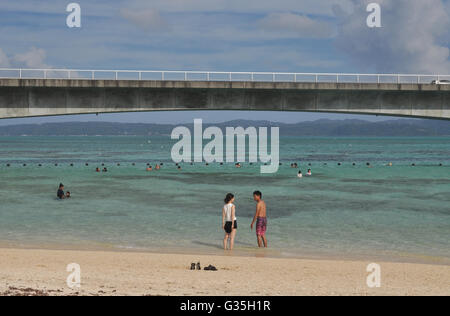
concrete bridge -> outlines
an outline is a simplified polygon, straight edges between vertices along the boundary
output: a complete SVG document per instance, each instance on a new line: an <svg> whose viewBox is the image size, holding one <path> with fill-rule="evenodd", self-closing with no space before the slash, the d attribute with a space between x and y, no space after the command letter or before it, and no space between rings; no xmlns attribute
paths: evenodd
<svg viewBox="0 0 450 316"><path fill-rule="evenodd" d="M81 70L23 70L0 69L0 112L0 118L13 118L39 116L146 111L215 110L290 111L323 112L398 116L450 119L450 85L432 83L433 80L441 80L450 76L329 74L218 73L198 72L85 71L87 75ZM2 76L2 72L10 72L18 71L17 78ZM42 72L41 75L25 76L26 71ZM113 78L100 78L107 73Z"/></svg>

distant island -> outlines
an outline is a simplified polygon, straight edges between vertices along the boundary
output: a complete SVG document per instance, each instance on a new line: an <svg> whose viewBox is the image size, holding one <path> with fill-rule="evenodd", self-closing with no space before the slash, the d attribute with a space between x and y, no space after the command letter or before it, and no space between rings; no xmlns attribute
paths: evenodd
<svg viewBox="0 0 450 316"><path fill-rule="evenodd" d="M322 119L320 120L290 124L262 121L238 120L215 124L204 124L205 128L212 125L222 128L228 127L268 126L266 127L276 126L280 127L280 136L338 137L354 137L358 136L371 137L422 137L450 136L450 121L410 119L380 121L382 122L372 122L361 120L336 120ZM192 128L193 124L156 124L134 123L96 122L66 122L60 123L27 124L0 126L0 136L128 136L165 136L170 135L174 127L182 125Z"/></svg>

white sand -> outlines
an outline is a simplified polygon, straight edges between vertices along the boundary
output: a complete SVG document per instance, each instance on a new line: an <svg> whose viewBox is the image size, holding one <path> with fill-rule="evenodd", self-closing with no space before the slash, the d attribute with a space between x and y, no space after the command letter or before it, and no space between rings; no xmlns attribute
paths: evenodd
<svg viewBox="0 0 450 316"><path fill-rule="evenodd" d="M66 295L70 294L83 295L450 295L450 266L400 263L377 262L381 267L381 287L372 289L367 286L366 281L367 276L366 267L371 262L323 260L283 259L234 256L215 256L116 252L8 249L0 249L0 293L4 295L33 294ZM81 288L77 290L69 289L65 282L69 274L65 269L69 263L78 263L81 267ZM189 270L190 262L201 262L202 266L212 264L218 268L217 272Z"/></svg>

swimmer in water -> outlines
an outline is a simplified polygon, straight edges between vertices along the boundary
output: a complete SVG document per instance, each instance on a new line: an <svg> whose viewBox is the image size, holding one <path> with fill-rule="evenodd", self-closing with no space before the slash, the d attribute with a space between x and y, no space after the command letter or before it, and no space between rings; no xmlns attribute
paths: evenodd
<svg viewBox="0 0 450 316"><path fill-rule="evenodd" d="M311 169L308 169L306 176L307 175L308 176L312 176L312 172Z"/></svg>
<svg viewBox="0 0 450 316"><path fill-rule="evenodd" d="M66 194L66 199L67 199L71 198L71 194L70 191L67 191Z"/></svg>
<svg viewBox="0 0 450 316"><path fill-rule="evenodd" d="M100 172L100 168L97 167L96 170L96 172Z"/></svg>
<svg viewBox="0 0 450 316"><path fill-rule="evenodd" d="M181 170L181 166L178 166L177 169L180 170Z"/></svg>
<svg viewBox="0 0 450 316"><path fill-rule="evenodd" d="M150 166L145 170L148 171L152 171L152 169L153 171L152 166Z"/></svg>
<svg viewBox="0 0 450 316"><path fill-rule="evenodd" d="M299 171L297 176L299 177L297 178L303 178L303 176L302 171Z"/></svg>
<svg viewBox="0 0 450 316"><path fill-rule="evenodd" d="M60 199L64 199L65 197L64 189L64 185L61 183L60 182L59 188L57 192L57 197Z"/></svg>
<svg viewBox="0 0 450 316"><path fill-rule="evenodd" d="M160 166L158 164L155 166L155 170L160 170Z"/></svg>

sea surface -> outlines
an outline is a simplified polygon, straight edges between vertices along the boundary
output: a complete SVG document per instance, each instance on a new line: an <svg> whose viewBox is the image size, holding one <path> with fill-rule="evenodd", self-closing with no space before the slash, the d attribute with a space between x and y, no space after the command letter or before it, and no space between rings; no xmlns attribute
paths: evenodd
<svg viewBox="0 0 450 316"><path fill-rule="evenodd" d="M253 256L379 259L398 261L450 264L450 138L316 138L284 137L280 138L280 157L282 164L277 174L260 174L260 164L244 163L239 170L232 164L198 164L181 163L182 170L178 170L169 155L174 141L166 137L0 137L0 246L174 252L222 254L221 210L226 193L231 192L236 195L238 229L235 253ZM256 207L251 195L254 190L261 190L268 207L268 250L256 250L256 237L249 227ZM72 194L72 199L62 201L56 200L56 191L61 181ZM153 165L163 162L163 168L158 171L146 172L147 163ZM308 168L312 169L313 177L296 178L299 169L305 173ZM95 167L107 167L108 172L95 173ZM290 168L292 161L300 164L298 169Z"/></svg>

